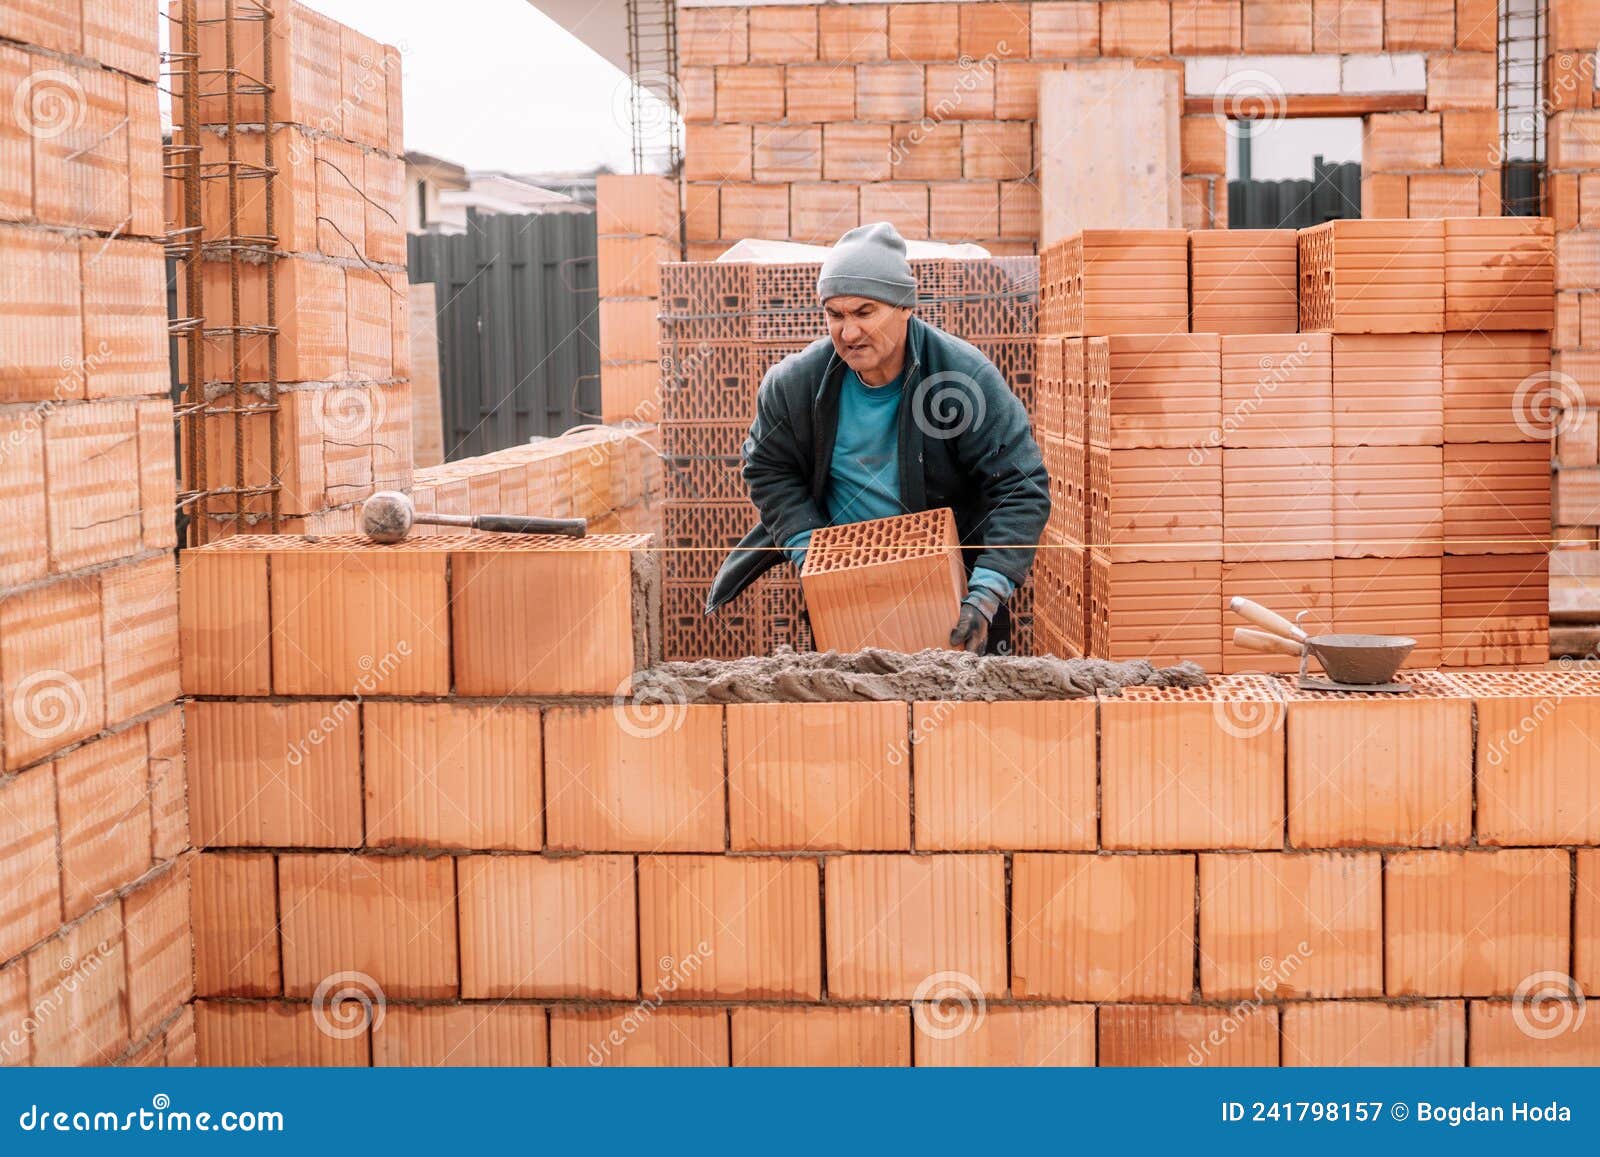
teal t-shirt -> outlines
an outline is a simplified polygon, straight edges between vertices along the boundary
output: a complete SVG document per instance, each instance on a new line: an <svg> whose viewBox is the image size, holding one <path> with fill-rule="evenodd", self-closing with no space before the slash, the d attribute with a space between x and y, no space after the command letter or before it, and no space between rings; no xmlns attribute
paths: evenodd
<svg viewBox="0 0 1600 1157"><path fill-rule="evenodd" d="M853 370L847 369L842 380L837 427L825 501L830 524L837 525L895 516L906 512L900 501L898 465L898 418L903 392L905 370L895 380L880 387L867 386ZM979 566L969 575L969 600L979 605L990 619L998 605L1013 594L1016 586L1003 574ZM790 539L785 545L792 560L800 567L812 532L808 530Z"/></svg>

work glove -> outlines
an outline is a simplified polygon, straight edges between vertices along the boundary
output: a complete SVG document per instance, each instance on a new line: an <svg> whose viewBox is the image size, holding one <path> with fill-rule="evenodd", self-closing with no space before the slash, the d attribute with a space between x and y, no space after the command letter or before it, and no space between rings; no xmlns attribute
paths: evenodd
<svg viewBox="0 0 1600 1157"><path fill-rule="evenodd" d="M950 635L950 646L962 648L969 652L980 655L984 653L987 646L990 621L979 607L970 602L963 602L958 620Z"/></svg>

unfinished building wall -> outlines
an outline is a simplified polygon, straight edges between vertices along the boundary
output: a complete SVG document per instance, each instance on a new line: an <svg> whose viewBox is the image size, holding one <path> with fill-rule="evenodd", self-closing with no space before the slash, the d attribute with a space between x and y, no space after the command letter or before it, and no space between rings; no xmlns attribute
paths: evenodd
<svg viewBox="0 0 1600 1157"><path fill-rule="evenodd" d="M600 320L602 420L608 423L627 421L652 425L661 419L660 374L656 318L662 263L677 261L681 257L679 195L676 179L650 174L600 174L596 180L597 250Z"/></svg>
<svg viewBox="0 0 1600 1157"><path fill-rule="evenodd" d="M200 159L203 170L202 237L207 244L202 307L208 331L203 372L210 407L199 468L208 490L236 486L241 476L246 489L272 485L271 426L277 424L280 528L289 533L313 528L303 517L351 506L377 489L405 489L412 474L409 291L402 201L404 184L399 52L294 2L273 6L271 144L273 203L269 221L266 176L265 102L253 83L265 73L260 7L251 0L204 0L200 5ZM243 531L270 532L271 496L261 492L244 499L242 520L231 496L209 499L207 536ZM226 94L229 8L233 11L233 60L239 76L231 103ZM269 404L273 378L279 391L276 415L258 409ZM236 297L243 334L231 335ZM277 330L275 351L264 330L270 321ZM240 405L258 408L238 421Z"/></svg>
<svg viewBox="0 0 1600 1157"><path fill-rule="evenodd" d="M156 5L81 0L0 6L0 261L0 648L0 1064L188 1063L193 1059L186 808L178 679L173 409L169 400Z"/></svg>
<svg viewBox="0 0 1600 1157"><path fill-rule="evenodd" d="M1495 113L1497 8L1480 0L1338 0L1332 3L1220 0L1040 3L972 2L750 6L741 3L679 6L680 97L685 119L686 232L690 259L706 259L742 236L828 242L862 221L889 219L908 237L980 242L996 253L1032 253L1040 232L1039 170L1043 154L1072 156L1075 141L1039 139L1038 77L1082 62L1110 60L1179 71L1185 100L1181 137L1184 225L1193 229L1227 225L1223 117L1348 114L1365 117L1366 216L1472 215L1499 212L1499 135Z"/></svg>
<svg viewBox="0 0 1600 1157"><path fill-rule="evenodd" d="M1125 697L1032 702L689 703L666 684L635 702L625 687L640 647L624 631L642 597L641 540L497 546L440 538L399 548L236 539L186 554L184 617L196 643L187 673L194 800L198 1044L202 1064L898 1065L1579 1064L1600 1062L1600 1031L1576 997L1598 990L1597 827L1588 739L1600 683L1588 675L1412 676L1418 692L1404 698L1299 692L1267 675L1227 677L1204 689L1129 688ZM272 616L243 624L190 599L211 572L247 587ZM349 615L376 576L412 597ZM532 582L549 595L534 613L506 614ZM300 654L308 623L339 623Z"/></svg>

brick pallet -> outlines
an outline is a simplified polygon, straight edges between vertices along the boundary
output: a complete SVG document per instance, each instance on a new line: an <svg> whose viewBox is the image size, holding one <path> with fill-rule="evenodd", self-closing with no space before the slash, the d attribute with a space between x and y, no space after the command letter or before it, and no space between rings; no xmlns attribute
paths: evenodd
<svg viewBox="0 0 1600 1157"><path fill-rule="evenodd" d="M819 265L692 262L663 265L660 279L661 432L665 477L663 568L669 617L665 639L669 659L726 658L768 653L776 644L810 646L795 570L784 560L738 601L708 619L699 612L721 559L759 519L743 482L740 454L754 416L757 390L766 371L784 357L799 352L826 333L826 324L814 294ZM1034 404L1034 330L1039 266L1031 257L912 261L919 288L918 317L969 340L991 359L1032 415ZM1013 644L1024 654L1031 648L1030 590L1015 598Z"/></svg>
<svg viewBox="0 0 1600 1157"><path fill-rule="evenodd" d="M1413 666L1539 664L1547 655L1547 620L1538 607L1546 576L1550 493L1547 421L1531 394L1549 375L1548 332L1538 328L1550 258L1548 222L1497 219L1432 222L1339 221L1299 232L1301 332L1129 333L1120 314L1085 307L1111 298L1128 277L1115 263L1104 267L1102 288L1080 252L1132 253L1112 231L1070 238L1042 254L1041 325L1060 327L1039 338L1041 435L1053 461L1075 482L1061 486L1044 554L1045 587L1058 593L1037 612L1050 646L1114 658L1195 659L1210 671L1288 670L1295 661L1236 650L1220 607L1239 594L1294 613L1305 609L1317 628L1411 634L1419 639ZM1286 318L1295 307L1294 282L1258 276L1266 253L1284 253L1292 233L1269 231L1223 248L1201 233L1191 243L1195 318L1232 325L1246 311L1231 306L1233 294L1260 307L1269 289ZM1398 264L1414 270L1397 298L1390 273ZM1446 329L1447 319L1474 325L1470 332ZM1082 429L1083 448L1062 432Z"/></svg>
<svg viewBox="0 0 1600 1157"><path fill-rule="evenodd" d="M167 357L157 7L133 6L113 16L107 4L71 2L10 5L0 17L0 68L9 96L0 169L0 350L0 734L0 1065L191 1064L195 1063L183 733L179 709L173 422Z"/></svg>

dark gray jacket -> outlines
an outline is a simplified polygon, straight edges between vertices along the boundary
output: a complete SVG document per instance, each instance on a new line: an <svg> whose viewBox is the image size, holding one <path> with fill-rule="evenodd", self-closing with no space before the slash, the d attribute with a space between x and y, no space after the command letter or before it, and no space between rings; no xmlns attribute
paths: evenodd
<svg viewBox="0 0 1600 1157"><path fill-rule="evenodd" d="M899 419L898 455L900 500L908 513L948 506L954 510L967 568L980 564L1022 584L1051 510L1047 475L1023 406L992 363L971 344L912 317L908 326L908 367ZM825 497L838 420L840 390L846 366L826 336L768 370L759 390L756 416L743 449L743 475L761 520L726 558L708 596L707 614L726 603L785 556L777 547L804 531L828 525Z"/></svg>

